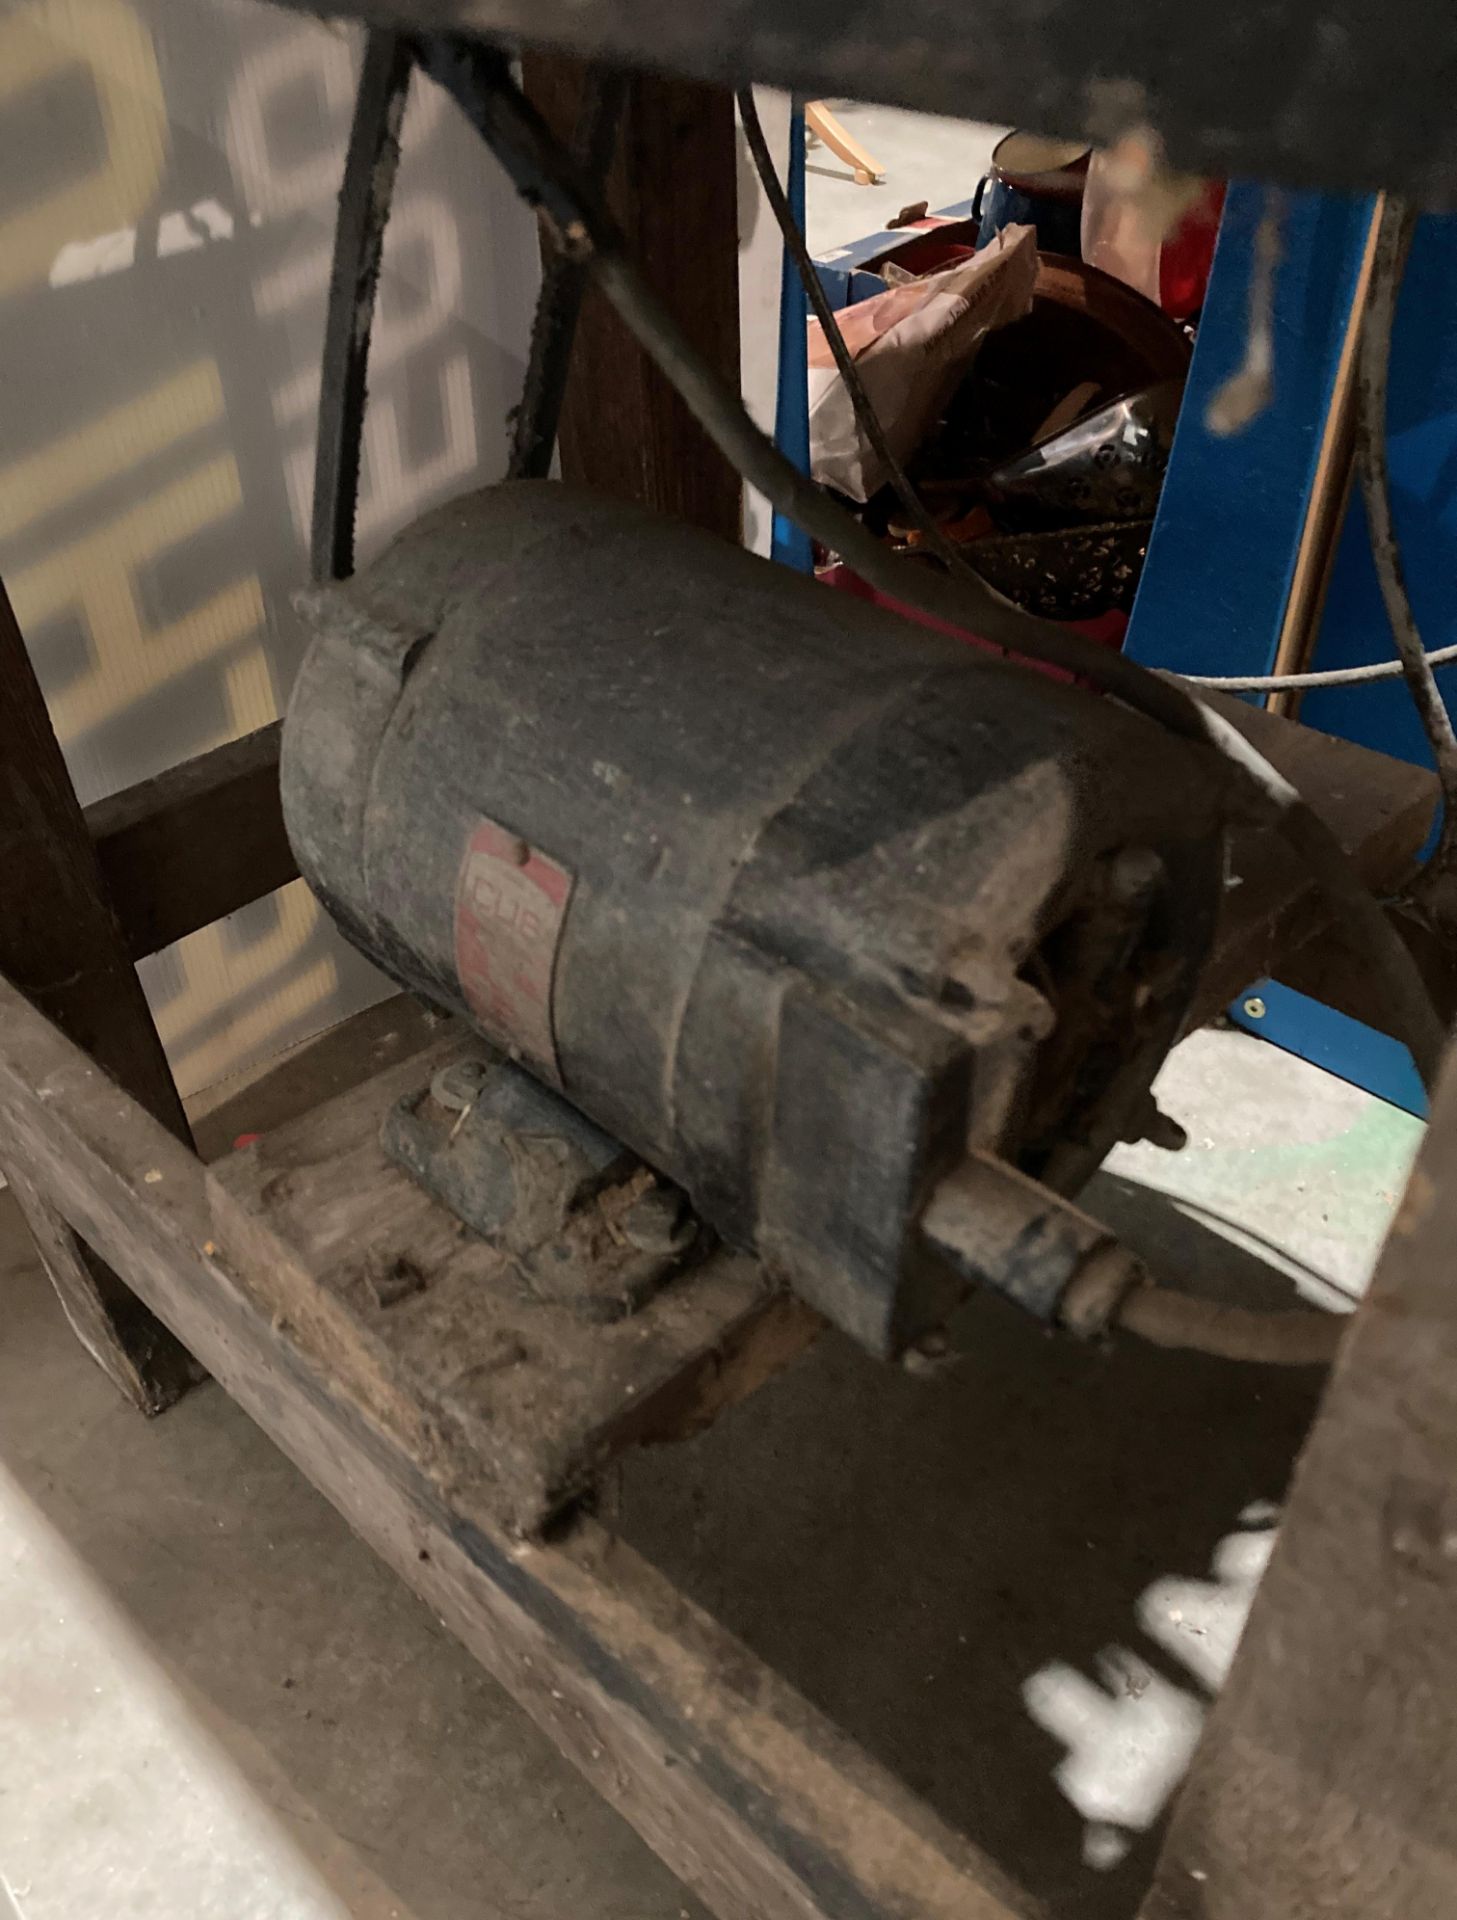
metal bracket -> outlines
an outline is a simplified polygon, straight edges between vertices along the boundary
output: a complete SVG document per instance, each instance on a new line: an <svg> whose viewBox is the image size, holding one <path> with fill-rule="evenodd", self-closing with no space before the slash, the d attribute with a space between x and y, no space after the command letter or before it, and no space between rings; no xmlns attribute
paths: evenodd
<svg viewBox="0 0 1457 1920"><path fill-rule="evenodd" d="M610 1322L634 1311L712 1242L681 1193L552 1091L509 1062L483 1055L453 1061L425 1087L392 1106L381 1126L382 1149L473 1232L515 1258L515 1266L530 1290L545 1299L573 1304L592 1318Z"/></svg>

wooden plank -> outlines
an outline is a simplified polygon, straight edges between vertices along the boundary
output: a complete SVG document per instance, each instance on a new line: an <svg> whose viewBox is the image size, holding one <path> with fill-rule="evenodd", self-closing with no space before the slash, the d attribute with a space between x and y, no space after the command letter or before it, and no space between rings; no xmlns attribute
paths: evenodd
<svg viewBox="0 0 1457 1920"><path fill-rule="evenodd" d="M188 1127L146 1000L106 896L84 819L8 597L0 584L0 865L5 903L0 916L0 969L178 1139L190 1143ZM88 1349L124 1393L145 1412L156 1412L173 1400L197 1374L186 1352L20 1180L16 1192L69 1319Z"/></svg>
<svg viewBox="0 0 1457 1920"><path fill-rule="evenodd" d="M737 146L731 93L726 89L646 71L631 75L608 201L647 280L713 367L739 390ZM562 476L690 521L737 543L741 533L741 486L737 475L598 289L587 287L558 434ZM574 59L528 47L523 60L524 89L560 137L571 140L581 96L583 66Z"/></svg>
<svg viewBox="0 0 1457 1920"><path fill-rule="evenodd" d="M1449 1054L1431 1125L1368 1297L1357 1312L1294 1479L1284 1522L1228 1682L1214 1710L1175 1816L1143 1920L1447 1920L1457 1909L1457 1742L1452 1733L1457 1692L1457 1488L1457 1293L1452 1284L1452 1248L1457 1237L1457 1063Z"/></svg>
<svg viewBox="0 0 1457 1920"><path fill-rule="evenodd" d="M1312 938L1282 958L1278 971L1280 981L1381 1031L1398 1037L1383 979L1374 976L1363 954L1349 946L1340 928L1331 926L1321 938ZM1449 1027L1457 1020L1457 940L1415 910L1401 905L1388 908L1388 917L1413 956L1441 1020Z"/></svg>
<svg viewBox="0 0 1457 1920"><path fill-rule="evenodd" d="M240 1136L267 1132L338 1096L437 1042L449 1018L409 995L400 992L189 1098L186 1105L198 1152L205 1161L217 1160L233 1149Z"/></svg>
<svg viewBox="0 0 1457 1920"><path fill-rule="evenodd" d="M1221 178L1265 179L1341 193L1384 187L1409 193L1420 206L1442 210L1457 202L1457 159L1451 138L1448 16L1428 3L1281 12L1275 33L1267 0L1236 0L1216 11L1171 11L1166 0L1133 0L1117 8L1089 6L1088 0L1044 0L1033 10L1009 0L861 0L853 9L805 0L738 0L733 6L669 5L662 0L368 0L366 17L417 32L445 29L554 46L627 65L672 69L735 85L749 81L793 90L810 99L851 93L883 103L995 125L1036 124L1101 145L1153 130L1176 169ZM1340 58L1332 55L1332 17L1340 22ZM288 0L305 12L318 11L318 0Z"/></svg>
<svg viewBox="0 0 1457 1920"><path fill-rule="evenodd" d="M1372 209L1366 244L1332 387L1284 616L1271 671L1281 675L1302 671L1309 663L1320 626L1340 537L1345 523L1354 468L1356 359L1374 272L1376 239L1385 196L1377 195ZM1291 718L1299 714L1301 695L1297 689L1270 692L1264 704L1271 711Z"/></svg>
<svg viewBox="0 0 1457 1920"><path fill-rule="evenodd" d="M270 725L93 804L84 813L99 865L131 959L138 960L270 893L298 876L284 828L278 786L280 721Z"/></svg>
<svg viewBox="0 0 1457 1920"><path fill-rule="evenodd" d="M169 1332L75 1235L64 1220L16 1164L6 1166L7 1179L71 1327L83 1347L133 1404L148 1415L161 1411L202 1374L178 1348Z"/></svg>
<svg viewBox="0 0 1457 1920"><path fill-rule="evenodd" d="M1437 780L1430 771L1316 731L1228 696L1201 692L1295 786L1340 842L1360 877L1378 896L1390 893L1409 875L1431 824L1438 796ZM1333 932L1329 907L1303 867L1275 832L1238 829L1231 835L1226 890L1214 941L1189 1024L1194 1027L1213 1017L1250 982L1266 976L1286 977L1285 966L1302 948L1330 940ZM1366 961L1348 955L1348 972L1371 988Z"/></svg>
<svg viewBox="0 0 1457 1920"><path fill-rule="evenodd" d="M13 988L0 982L0 1125L30 1177L200 1355L226 1388L438 1614L697 1894L726 1920L1011 1920L1012 1896L988 1861L629 1549L584 1519L559 1543L533 1546L462 1515L349 1380L317 1365L295 1325L274 1311L272 1278L259 1267L256 1227L221 1182L114 1086Z"/></svg>
<svg viewBox="0 0 1457 1920"><path fill-rule="evenodd" d="M237 1204L236 1222L275 1313L287 1319L322 1370L349 1371L366 1384L377 1417L408 1446L428 1446L425 1469L465 1513L533 1534L593 1484L605 1463L629 1446L696 1429L800 1352L823 1328L819 1315L766 1285L757 1263L720 1248L632 1312L607 1321L571 1298L550 1297L512 1257L463 1230L455 1217L385 1155L378 1136L385 1114L455 1060L480 1057L480 1042L449 1025L425 1052L409 1057L217 1163L215 1179ZM390 1275L407 1275L406 1287L380 1282Z"/></svg>

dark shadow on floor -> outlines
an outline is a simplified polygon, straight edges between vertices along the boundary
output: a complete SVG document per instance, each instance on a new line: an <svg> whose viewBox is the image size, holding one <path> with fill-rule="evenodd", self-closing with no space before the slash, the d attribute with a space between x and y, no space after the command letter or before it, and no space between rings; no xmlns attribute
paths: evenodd
<svg viewBox="0 0 1457 1920"><path fill-rule="evenodd" d="M1119 1867L1100 1872L1084 1864L1085 1825L1052 1778L1067 1750L1028 1717L1023 1686L1052 1661L1101 1683L1103 1655L1120 1647L1200 1699L1199 1682L1139 1629L1139 1597L1162 1575L1208 1578L1212 1554L1252 1503L1278 1501L1323 1384L1320 1373L1255 1369L1144 1347L1129 1339L1100 1351L1048 1336L1012 1308L985 1297L968 1310L968 1355L946 1376L916 1380L870 1361L845 1340L831 1336L789 1373L690 1445L640 1456L620 1470L615 1523L643 1551L990 1854L1028 1891L1029 1910L1068 1920L1123 1920L1135 1912L1150 1875L1160 1833L1143 1832ZM1103 1177L1088 1198L1163 1273L1192 1289L1253 1304L1288 1305L1291 1282L1141 1187Z"/></svg>
<svg viewBox="0 0 1457 1920"><path fill-rule="evenodd" d="M1321 1388L1319 1375L1243 1368L1123 1343L1105 1352L1049 1337L1009 1306L982 1298L967 1311L968 1356L941 1378L912 1380L833 1337L698 1441L639 1456L618 1473L616 1523L635 1544L1024 1884L1030 1910L1068 1920L1127 1920L1148 1880L1158 1835L1147 1831L1111 1872L1084 1865L1085 1826L1052 1777L1066 1750L1027 1715L1022 1688L1054 1660L1099 1683L1108 1649L1124 1648L1195 1696L1198 1683L1138 1628L1139 1598L1160 1575L1207 1576L1213 1551L1254 1501L1278 1501ZM249 1422L210 1386L150 1426L126 1410L68 1335L6 1199L0 1198L0 1255L7 1310L0 1352L0 1458L176 1676L217 1738L362 1920L570 1914L573 1920L672 1920L701 1910ZM1166 1275L1189 1287L1247 1301L1286 1304L1291 1283L1133 1182L1101 1180L1090 1199ZM212 1121L220 1142L261 1117L258 1099L245 1091ZM382 1013L381 1046L394 1047L395 1024Z"/></svg>

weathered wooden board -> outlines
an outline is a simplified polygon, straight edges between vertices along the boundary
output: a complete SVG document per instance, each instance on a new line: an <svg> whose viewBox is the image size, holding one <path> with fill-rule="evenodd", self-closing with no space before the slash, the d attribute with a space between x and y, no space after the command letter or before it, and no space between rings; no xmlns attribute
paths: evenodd
<svg viewBox="0 0 1457 1920"><path fill-rule="evenodd" d="M480 1240L385 1155L379 1143L379 1125L389 1108L453 1059L479 1050L460 1030L449 1028L430 1047L216 1164L212 1177L235 1205L234 1226L276 1314L286 1319L320 1366L368 1381L376 1412L403 1440L428 1452L428 1470L463 1511L523 1532L536 1532L625 1446L691 1429L808 1344L823 1324L811 1311L766 1287L756 1262L719 1250L624 1319L596 1323L568 1302L540 1297L508 1256ZM394 1298L379 1276L408 1272L410 1288Z"/></svg>
<svg viewBox="0 0 1457 1920"><path fill-rule="evenodd" d="M1292 783L1338 839L1364 883L1380 896L1393 891L1411 872L1434 815L1438 794L1434 773L1313 730L1226 695L1203 695ZM1245 985L1264 976L1291 978L1300 949L1327 942L1333 932L1329 907L1278 834L1242 829L1232 834L1223 909L1190 1026L1212 1019ZM1340 974L1350 976L1350 991L1372 996L1377 988L1363 955L1347 954L1345 969L1330 969L1326 989L1336 990Z"/></svg>
<svg viewBox="0 0 1457 1920"><path fill-rule="evenodd" d="M1322 936L1308 938L1282 957L1276 973L1280 981L1384 1032L1394 1034L1397 1025L1383 979L1374 975L1363 954L1349 943L1340 927L1329 927ZM1449 1027L1457 1020L1457 940L1413 907L1389 906L1388 917L1412 955L1440 1017Z"/></svg>
<svg viewBox="0 0 1457 1920"><path fill-rule="evenodd" d="M1013 1920L1014 1900L990 1863L629 1549L583 1518L555 1545L532 1545L464 1512L434 1479L433 1435L400 1431L386 1369L370 1372L368 1341L353 1365L321 1365L304 1314L293 1320L278 1305L279 1272L294 1256L281 1236L265 1264L263 1227L226 1185L113 1085L14 989L0 981L0 1128L31 1178L208 1365L219 1381L427 1602L669 1864L725 1920Z"/></svg>
<svg viewBox="0 0 1457 1920"><path fill-rule="evenodd" d="M110 906L75 791L7 595L0 584L0 969L90 1053L180 1140L190 1141L186 1120L145 997ZM15 1191L77 1337L122 1391L147 1413L166 1407L197 1375L189 1357L166 1330L88 1250L21 1177ZM0 1140L0 1155L9 1164L8 1144Z"/></svg>
<svg viewBox="0 0 1457 1920"><path fill-rule="evenodd" d="M132 960L143 958L288 883L298 875L284 829L278 791L279 721L91 805L84 814L105 884Z"/></svg>
<svg viewBox="0 0 1457 1920"><path fill-rule="evenodd" d="M278 1128L431 1046L440 1039L448 1018L412 996L397 992L262 1063L257 1063L189 1098L187 1105L198 1153L208 1163L233 1150L241 1137Z"/></svg>
<svg viewBox="0 0 1457 1920"><path fill-rule="evenodd" d="M1457 1301L1452 1250L1457 1241L1457 1064L1450 1055L1429 1131L1372 1287L1347 1334L1324 1404L1295 1474L1286 1516L1226 1688L1216 1705L1178 1807L1144 1920L1448 1920L1457 1910L1457 1476Z"/></svg>
<svg viewBox="0 0 1457 1920"><path fill-rule="evenodd" d="M611 208L646 279L715 370L737 390L740 382L738 292L738 153L731 91L658 73L632 73L608 189ZM596 287L589 285L583 303L559 430L561 477L683 518L737 543L741 525L741 482L704 429ZM523 59L524 84L531 101L562 137L572 139L585 68L571 57L528 48Z"/></svg>

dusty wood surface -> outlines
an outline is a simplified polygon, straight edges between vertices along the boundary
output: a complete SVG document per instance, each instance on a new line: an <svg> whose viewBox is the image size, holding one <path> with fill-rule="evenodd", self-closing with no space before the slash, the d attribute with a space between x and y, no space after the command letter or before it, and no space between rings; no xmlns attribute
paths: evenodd
<svg viewBox="0 0 1457 1920"><path fill-rule="evenodd" d="M822 1323L808 1308L766 1289L756 1262L720 1251L664 1289L636 1312L609 1324L596 1323L570 1303L541 1297L512 1260L471 1233L382 1152L378 1135L383 1115L451 1059L479 1051L459 1030L446 1028L427 1048L216 1164L215 1179L237 1205L236 1225L275 1313L287 1318L318 1363L367 1380L377 1416L407 1443L428 1450L431 1474L464 1511L521 1532L536 1532L626 1446L692 1429L762 1380L815 1337ZM408 1274L408 1288L381 1287L380 1276Z"/></svg>
<svg viewBox="0 0 1457 1920"><path fill-rule="evenodd" d="M608 195L633 259L697 348L735 391L739 388L737 149L732 94L725 88L639 71L632 75ZM562 477L685 519L738 543L741 526L741 486L737 475L598 290L587 287L558 434ZM559 135L571 140L582 87L583 64L567 56L527 48L523 66L526 93Z"/></svg>
<svg viewBox="0 0 1457 1920"><path fill-rule="evenodd" d="M231 1151L242 1136L273 1130L372 1078L439 1040L447 1018L411 995L397 993L284 1051L188 1098L187 1107L199 1156L210 1163Z"/></svg>
<svg viewBox="0 0 1457 1920"><path fill-rule="evenodd" d="M1215 694L1208 699L1295 786L1344 847L1357 873L1378 895L1391 891L1410 871L1429 828L1437 801L1436 776L1426 770L1318 732L1228 696ZM1250 982L1271 975L1299 984L1291 975L1302 947L1328 942L1333 931L1328 906L1295 857L1275 833L1238 830L1232 837L1223 909L1190 1026L1210 1019ZM1366 962L1348 955L1347 970L1357 992L1374 989Z"/></svg>
<svg viewBox="0 0 1457 1920"><path fill-rule="evenodd" d="M1227 1685L1214 1711L1178 1807L1144 1920L1448 1920L1457 1910L1457 1752L1453 1629L1457 1616L1457 1296L1451 1252L1457 1237L1457 1066L1450 1056L1432 1122L1368 1298L1358 1311L1294 1478L1284 1523Z"/></svg>
<svg viewBox="0 0 1457 1920"><path fill-rule="evenodd" d="M8 597L0 590L0 970L180 1140L190 1141L186 1120L143 992L107 898L84 819ZM169 1405L196 1374L188 1355L21 1179L16 1192L69 1319L82 1341L122 1391L146 1412Z"/></svg>
<svg viewBox="0 0 1457 1920"><path fill-rule="evenodd" d="M317 1364L302 1326L276 1311L275 1275L258 1269L255 1221L224 1184L126 1097L10 986L0 982L0 1125L31 1177L195 1350L224 1386L439 1615L673 1868L725 1920L1012 1920L1011 1899L988 1862L640 1558L587 1520L558 1545L532 1546L466 1516L430 1482L429 1435L414 1449L388 1428L367 1381Z"/></svg>
<svg viewBox="0 0 1457 1920"><path fill-rule="evenodd" d="M140 959L290 882L298 873L284 830L278 787L279 721L96 803L84 815L115 913L132 960Z"/></svg>
<svg viewBox="0 0 1457 1920"><path fill-rule="evenodd" d="M1321 937L1309 939L1282 959L1278 974L1281 981L1383 1032L1394 1033L1397 1026L1382 979L1374 975L1363 954L1349 945L1340 928L1331 926ZM1440 1018L1450 1027L1457 1018L1457 940L1410 907L1389 907L1388 915L1417 964Z"/></svg>

